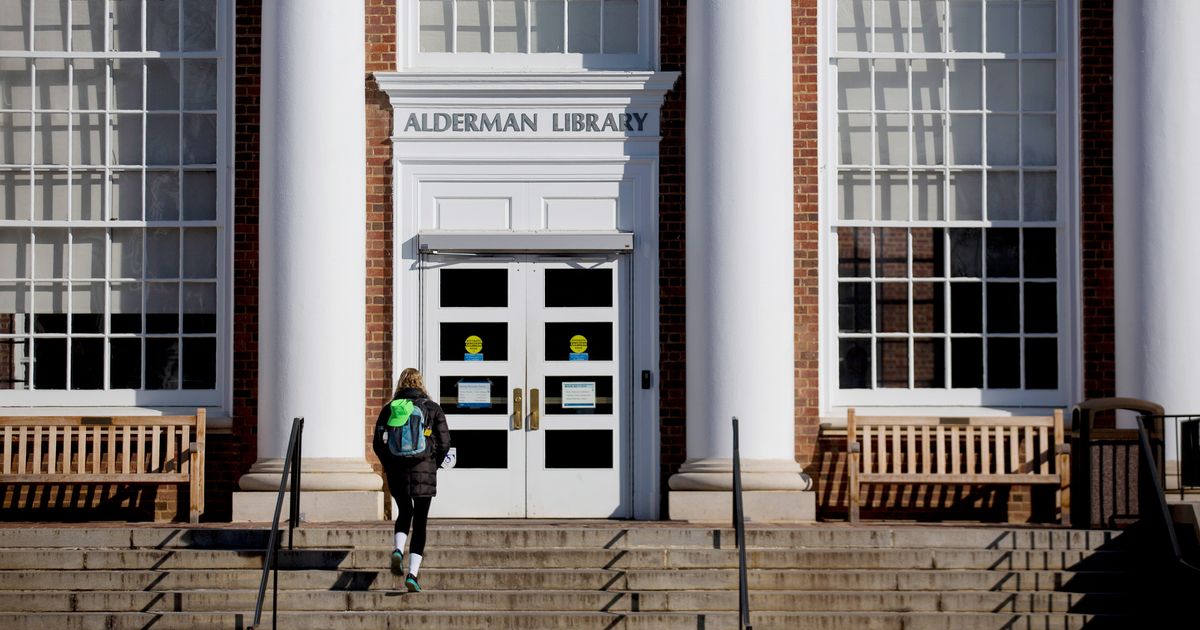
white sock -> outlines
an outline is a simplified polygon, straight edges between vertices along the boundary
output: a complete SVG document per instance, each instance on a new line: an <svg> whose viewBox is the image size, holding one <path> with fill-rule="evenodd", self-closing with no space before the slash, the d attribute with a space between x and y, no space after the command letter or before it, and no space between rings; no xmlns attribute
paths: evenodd
<svg viewBox="0 0 1200 630"><path fill-rule="evenodd" d="M409 573L415 576L418 574L419 569L422 559L422 554L412 553L410 556L410 566L408 572Z"/></svg>
<svg viewBox="0 0 1200 630"><path fill-rule="evenodd" d="M405 545L407 537L407 533L399 532L394 534L395 545L395 549L403 552Z"/></svg>

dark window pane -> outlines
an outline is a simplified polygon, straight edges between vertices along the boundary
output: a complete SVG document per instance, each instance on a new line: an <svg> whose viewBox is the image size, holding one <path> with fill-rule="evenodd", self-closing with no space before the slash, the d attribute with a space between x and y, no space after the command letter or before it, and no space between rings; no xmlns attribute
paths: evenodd
<svg viewBox="0 0 1200 630"><path fill-rule="evenodd" d="M463 376L442 376L439 381L440 389L438 401L446 414L473 415L483 415L510 414L509 393L507 377L501 376L467 377Z"/></svg>
<svg viewBox="0 0 1200 630"><path fill-rule="evenodd" d="M103 333L103 314L76 314L71 316L72 333L85 334L96 334Z"/></svg>
<svg viewBox="0 0 1200 630"><path fill-rule="evenodd" d="M1016 338L993 338L988 340L988 356L987 360L988 376L988 387L993 389L1006 388L1019 388L1021 375L1020 370L1020 340Z"/></svg>
<svg viewBox="0 0 1200 630"><path fill-rule="evenodd" d="M1019 276L1019 230L1015 228L990 228L987 233L987 273L989 278L1015 277Z"/></svg>
<svg viewBox="0 0 1200 630"><path fill-rule="evenodd" d="M613 380L611 376L585 376L553 377L547 376L545 384L544 410L546 414L613 414ZM570 401L563 403L562 392L564 382L590 384L594 389L594 406L588 408L587 401ZM575 385L574 388L581 388L586 391L589 387L585 385ZM564 403L572 406L564 407Z"/></svg>
<svg viewBox="0 0 1200 630"><path fill-rule="evenodd" d="M876 288L876 294L877 332L908 332L908 298L907 283L877 283Z"/></svg>
<svg viewBox="0 0 1200 630"><path fill-rule="evenodd" d="M140 313L124 313L110 315L110 320L111 332L115 334L136 334L141 332L142 317Z"/></svg>
<svg viewBox="0 0 1200 630"><path fill-rule="evenodd" d="M441 269L440 307L507 307L508 283L507 269Z"/></svg>
<svg viewBox="0 0 1200 630"><path fill-rule="evenodd" d="M892 340L882 339L877 341L877 387L908 388L908 345L907 340Z"/></svg>
<svg viewBox="0 0 1200 630"><path fill-rule="evenodd" d="M951 388L980 388L983 384L982 339L951 339Z"/></svg>
<svg viewBox="0 0 1200 630"><path fill-rule="evenodd" d="M915 332L929 333L934 332L944 332L944 286L940 283L915 282L913 286L913 328Z"/></svg>
<svg viewBox="0 0 1200 630"><path fill-rule="evenodd" d="M870 332L871 312L870 306L871 294L871 284L863 282L855 283L839 283L839 330L843 332Z"/></svg>
<svg viewBox="0 0 1200 630"><path fill-rule="evenodd" d="M912 241L913 278L939 278L945 276L944 263L944 252L943 229L917 228L911 230Z"/></svg>
<svg viewBox="0 0 1200 630"><path fill-rule="evenodd" d="M868 379L871 372L871 342L867 339L841 339L839 345L839 381L841 389L864 389L870 387Z"/></svg>
<svg viewBox="0 0 1200 630"><path fill-rule="evenodd" d="M104 340L100 338L71 339L71 389L82 390L103 389L104 356Z"/></svg>
<svg viewBox="0 0 1200 630"><path fill-rule="evenodd" d="M951 288L951 332L958 333L976 333L982 331L982 283L952 283Z"/></svg>
<svg viewBox="0 0 1200 630"><path fill-rule="evenodd" d="M445 361L504 361L508 359L508 337L507 322L487 322L483 323L440 323L440 360Z"/></svg>
<svg viewBox="0 0 1200 630"><path fill-rule="evenodd" d="M456 450L456 459L455 468L462 469L507 469L507 446L508 430L451 430L451 444Z"/></svg>
<svg viewBox="0 0 1200 630"><path fill-rule="evenodd" d="M1019 332L1020 313L1019 288L1018 283L1004 283L992 282L987 284L987 330L991 333L1014 333Z"/></svg>
<svg viewBox="0 0 1200 630"><path fill-rule="evenodd" d="M28 389L28 363L23 360L28 341L24 339L0 339L0 390ZM2 325L11 322L11 317L0 316L0 331L11 333L11 325Z"/></svg>
<svg viewBox="0 0 1200 630"><path fill-rule="evenodd" d="M111 339L110 344L110 389L141 389L141 339Z"/></svg>
<svg viewBox="0 0 1200 630"><path fill-rule="evenodd" d="M215 314L207 313L185 313L183 316L183 333L212 333L216 332L216 318Z"/></svg>
<svg viewBox="0 0 1200 630"><path fill-rule="evenodd" d="M148 313L146 316L147 333L168 334L178 332L178 315L174 313Z"/></svg>
<svg viewBox="0 0 1200 630"><path fill-rule="evenodd" d="M838 272L839 277L870 277L870 230L866 228L837 228L839 253Z"/></svg>
<svg viewBox="0 0 1200 630"><path fill-rule="evenodd" d="M613 432L609 430L546 430L545 468L573 468L604 469L613 467Z"/></svg>
<svg viewBox="0 0 1200 630"><path fill-rule="evenodd" d="M183 389L215 389L216 358L216 340L212 338L184 338L183 343Z"/></svg>
<svg viewBox="0 0 1200 630"><path fill-rule="evenodd" d="M67 332L67 315L63 314L36 314L33 316L35 333L64 334Z"/></svg>
<svg viewBox="0 0 1200 630"><path fill-rule="evenodd" d="M1024 274L1025 278L1056 278L1056 236L1054 228L1030 228L1024 230L1024 261L1025 267Z"/></svg>
<svg viewBox="0 0 1200 630"><path fill-rule="evenodd" d="M981 229L950 229L950 269L952 277L981 277L982 273L981 258Z"/></svg>
<svg viewBox="0 0 1200 630"><path fill-rule="evenodd" d="M1058 387L1057 378L1058 367L1057 340L1053 338L1032 338L1025 340L1025 367L1026 389L1054 389Z"/></svg>
<svg viewBox="0 0 1200 630"><path fill-rule="evenodd" d="M941 388L945 386L945 368L944 364L945 344L943 339L928 339L914 338L913 375L915 388Z"/></svg>
<svg viewBox="0 0 1200 630"><path fill-rule="evenodd" d="M178 385L178 339L169 339L152 338L146 340L145 390L176 389Z"/></svg>
<svg viewBox="0 0 1200 630"><path fill-rule="evenodd" d="M67 343L66 339L34 339L34 389L66 389L66 361Z"/></svg>
<svg viewBox="0 0 1200 630"><path fill-rule="evenodd" d="M1027 283L1024 285L1025 299L1024 314L1025 332L1034 333L1048 333L1057 332L1057 294L1056 283Z"/></svg>
<svg viewBox="0 0 1200 630"><path fill-rule="evenodd" d="M611 307L613 302L613 270L605 267L600 269L545 269L545 307Z"/></svg>
<svg viewBox="0 0 1200 630"><path fill-rule="evenodd" d="M875 228L875 247L876 277L885 277L902 278L907 276L908 270L908 253L907 228Z"/></svg>
<svg viewBox="0 0 1200 630"><path fill-rule="evenodd" d="M613 327L611 322L546 322L545 327L545 360L551 361L584 360L594 361L603 360L613 360Z"/></svg>

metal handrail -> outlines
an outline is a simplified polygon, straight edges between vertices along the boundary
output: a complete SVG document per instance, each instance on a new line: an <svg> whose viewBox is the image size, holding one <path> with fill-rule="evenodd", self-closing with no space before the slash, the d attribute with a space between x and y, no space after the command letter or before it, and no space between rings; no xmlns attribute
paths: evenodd
<svg viewBox="0 0 1200 630"><path fill-rule="evenodd" d="M291 472L291 478L288 527L288 548L293 550L293 531L299 520L299 502L301 469L300 462L304 417L295 417L293 421L278 491L272 524L256 601L253 621L248 630L259 629L268 575L274 569L272 608L272 628L277 628L278 572L277 556L280 544L279 536L280 530L279 523L285 489ZM297 464L292 468L293 459Z"/></svg>
<svg viewBox="0 0 1200 630"><path fill-rule="evenodd" d="M739 628L746 630L752 630L749 604L745 536L745 526L743 509L738 419L735 415L732 419L733 439L733 527L735 531L735 539L739 557Z"/></svg>
<svg viewBox="0 0 1200 630"><path fill-rule="evenodd" d="M1152 446L1149 431L1146 426L1146 418L1153 418L1163 420L1163 432L1165 436L1165 423L1167 418L1173 416L1155 415L1138 415L1137 422L1141 459L1146 468L1148 483L1152 484L1153 494L1158 510L1158 515L1163 522L1173 559L1178 566L1196 573L1200 575L1200 568L1191 564L1184 559L1166 498L1164 486L1160 477Z"/></svg>

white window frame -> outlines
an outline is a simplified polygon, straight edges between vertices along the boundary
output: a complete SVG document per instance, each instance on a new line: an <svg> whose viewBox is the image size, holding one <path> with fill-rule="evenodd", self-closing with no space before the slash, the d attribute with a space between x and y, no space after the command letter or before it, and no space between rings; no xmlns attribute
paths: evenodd
<svg viewBox="0 0 1200 630"><path fill-rule="evenodd" d="M544 71L557 70L655 70L659 64L659 0L638 0L638 52L633 54L529 53L429 53L420 51L419 0L397 0L397 67L401 70L409 69L448 70L478 70L482 69ZM566 26L567 12L564 12L564 47L566 47ZM529 33L527 20L527 43ZM530 3L526 4L528 14Z"/></svg>
<svg viewBox="0 0 1200 630"><path fill-rule="evenodd" d="M189 223L186 227L216 228L216 328L215 387L211 389L150 390L146 389L44 390L4 390L0 396L0 416L6 408L35 407L62 409L74 407L107 408L112 411L128 408L190 408L201 406L215 410L232 410L232 321L233 211L235 59L234 42L235 0L216 0L216 60L225 80L217 82L216 162L214 170L217 174L216 215L213 220ZM214 55L203 52L172 51L168 53L108 51L112 28L106 24L104 50L93 52L58 51L3 51L4 58L47 59L92 59L103 61L118 59L213 59ZM34 220L32 214L28 220L6 221L2 226L14 228L77 228L106 230L105 260L105 314L109 312L108 278L109 274L111 237L107 230L124 227L148 230L156 226L153 221L90 221L82 225L70 220ZM108 163L109 146L105 143L105 172L122 169ZM74 3L67 3L66 24L72 24ZM145 6L143 2L141 25L143 39L145 35ZM113 109L106 89L104 111ZM145 155L141 166L130 167L145 173ZM105 209L111 199L105 184ZM69 269L71 249L67 247L67 264ZM70 356L68 352L66 369L70 372ZM106 71L106 88L112 88ZM178 227L178 222L168 222L170 227ZM104 332L100 338L108 339L110 333ZM181 339L186 334L181 331L175 335ZM106 23L112 18L105 10ZM68 38L73 37L72 29L68 28ZM109 356L105 353L106 374ZM139 338L147 339L143 331ZM31 11L31 29L34 15Z"/></svg>
<svg viewBox="0 0 1200 630"><path fill-rule="evenodd" d="M1063 407L1082 399L1082 319L1080 290L1079 115L1078 0L1057 0L1056 96L1058 199L1057 220L1038 224L1012 222L998 227L1054 227L1058 230L1057 251L1059 374L1057 389L973 389L949 388L949 368L944 388L903 388L840 389L837 228L853 226L911 228L992 227L992 221L856 221L836 219L838 197L837 60L843 58L880 59L1002 59L1015 57L1005 53L839 53L836 48L838 0L825 0L820 4L818 47L818 116L820 235L820 406L823 417L843 418L847 408L881 408L881 413L1006 413L1035 408ZM949 2L942 42L949 49ZM986 11L982 11L981 36L986 50ZM872 356L870 380L876 380L876 356ZM949 337L947 332L918 335L924 337ZM948 366L951 359L948 348L945 360ZM875 317L875 304L872 300L872 321ZM942 141L950 142L947 131Z"/></svg>

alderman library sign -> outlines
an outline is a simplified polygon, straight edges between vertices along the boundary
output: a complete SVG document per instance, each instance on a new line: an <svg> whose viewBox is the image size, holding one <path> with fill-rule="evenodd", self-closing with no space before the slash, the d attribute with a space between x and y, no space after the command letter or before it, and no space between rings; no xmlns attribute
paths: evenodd
<svg viewBox="0 0 1200 630"><path fill-rule="evenodd" d="M434 136L457 135L537 136L576 135L630 136L658 136L657 119L653 112L628 110L610 111L559 111L537 110L507 111L413 111L399 111L397 118L405 122L399 126L401 135L425 135Z"/></svg>

